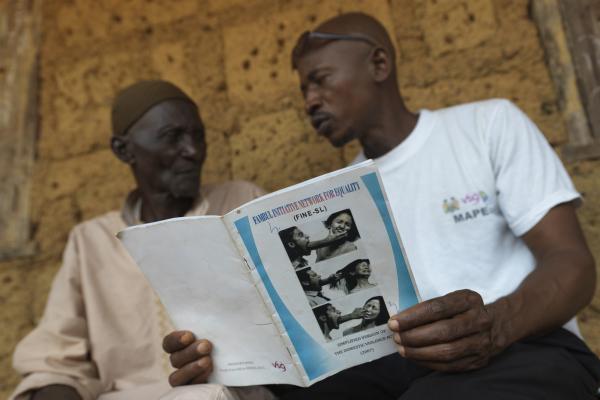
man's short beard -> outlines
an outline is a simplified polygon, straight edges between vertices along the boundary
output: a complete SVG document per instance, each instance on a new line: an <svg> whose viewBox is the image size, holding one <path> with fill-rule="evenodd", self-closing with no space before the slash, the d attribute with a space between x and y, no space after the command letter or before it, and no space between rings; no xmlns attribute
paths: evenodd
<svg viewBox="0 0 600 400"><path fill-rule="evenodd" d="M200 181L198 177L197 181L193 182L186 181L182 182L173 182L170 186L170 193L174 199L195 199L198 195L200 188Z"/></svg>
<svg viewBox="0 0 600 400"><path fill-rule="evenodd" d="M330 140L330 142L334 147L339 148L344 146L349 143L353 140L358 138L358 134L351 128L350 128L345 131L343 136L337 141L334 142Z"/></svg>
<svg viewBox="0 0 600 400"><path fill-rule="evenodd" d="M300 260L303 256L307 256L311 254L311 250L302 247L298 245L297 245L293 248L289 250L293 250L293 255L292 259L301 261Z"/></svg>

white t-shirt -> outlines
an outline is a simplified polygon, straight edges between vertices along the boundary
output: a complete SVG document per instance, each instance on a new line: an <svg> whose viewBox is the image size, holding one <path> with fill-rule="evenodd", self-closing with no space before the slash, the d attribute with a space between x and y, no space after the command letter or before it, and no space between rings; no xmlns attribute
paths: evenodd
<svg viewBox="0 0 600 400"><path fill-rule="evenodd" d="M479 292L486 304L514 291L535 266L535 259L520 237L533 227L554 205L580 198L563 166L543 135L529 118L508 100L488 100L434 111L422 110L416 128L400 145L376 160L419 291L424 300L467 288ZM564 327L578 334L575 319ZM355 162L364 160L364 155L360 154Z"/></svg>

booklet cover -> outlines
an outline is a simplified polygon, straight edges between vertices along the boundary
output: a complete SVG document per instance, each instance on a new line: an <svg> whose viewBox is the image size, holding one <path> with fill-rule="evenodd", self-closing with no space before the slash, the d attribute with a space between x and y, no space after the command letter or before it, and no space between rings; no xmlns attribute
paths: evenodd
<svg viewBox="0 0 600 400"><path fill-rule="evenodd" d="M387 323L390 316L417 303L419 297L376 166L371 160L318 177L253 200L223 216L184 217L131 227L119 233L120 238L159 296L177 329L191 330L197 337L212 340L214 369L209 381L230 386L269 384L288 384L307 386L352 366L371 361L396 351Z"/></svg>

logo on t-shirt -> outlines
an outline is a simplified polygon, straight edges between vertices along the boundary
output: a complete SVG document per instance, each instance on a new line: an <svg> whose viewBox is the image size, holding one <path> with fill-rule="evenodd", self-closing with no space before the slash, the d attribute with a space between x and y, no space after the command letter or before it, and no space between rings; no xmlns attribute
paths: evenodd
<svg viewBox="0 0 600 400"><path fill-rule="evenodd" d="M452 213L460 209L460 205L458 201L455 197L450 197L450 199L444 199L443 204L443 209L445 213Z"/></svg>
<svg viewBox="0 0 600 400"><path fill-rule="evenodd" d="M459 223L489 215L494 211L489 197L484 191L477 191L468 193L458 199L452 196L443 200L442 206L444 213L451 214L455 223Z"/></svg>

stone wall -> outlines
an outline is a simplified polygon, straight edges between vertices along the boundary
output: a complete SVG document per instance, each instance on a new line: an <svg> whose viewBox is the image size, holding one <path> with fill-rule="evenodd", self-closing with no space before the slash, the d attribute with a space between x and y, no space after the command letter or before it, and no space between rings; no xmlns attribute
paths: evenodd
<svg viewBox="0 0 600 400"><path fill-rule="evenodd" d="M35 256L0 263L0 368L0 398L6 397L19 379L10 367L10 357L17 341L35 325L41 314L52 278L60 264L60 256L69 230L74 224L120 206L132 183L126 168L113 157L108 146L110 102L116 90L139 79L166 78L179 85L198 101L208 130L209 156L203 173L205 182L247 178L271 191L345 165L357 151L356 143L337 151L315 135L303 115L297 80L289 65L289 51L298 33L341 11L362 10L379 17L393 35L398 47L398 71L403 93L411 109L434 108L495 96L512 99L541 127L552 144L559 147L566 143L566 133L534 22L530 19L527 0L205 0L97 0L46 1L43 5L39 118L40 128L35 168L32 180L31 209ZM596 256L600 260L600 162L583 162L568 166L587 202L579 214ZM600 297L580 315L582 329L593 349L600 354Z"/></svg>

